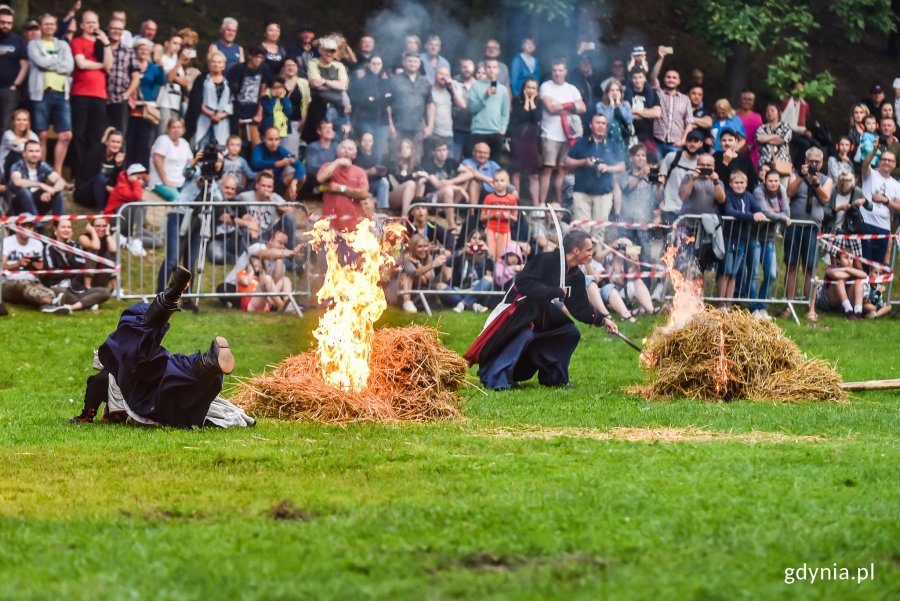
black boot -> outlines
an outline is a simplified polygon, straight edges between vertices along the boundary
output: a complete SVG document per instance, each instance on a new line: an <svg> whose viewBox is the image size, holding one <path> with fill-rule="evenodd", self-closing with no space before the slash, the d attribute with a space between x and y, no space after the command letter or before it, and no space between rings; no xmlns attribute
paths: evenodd
<svg viewBox="0 0 900 601"><path fill-rule="evenodd" d="M163 327L177 310L177 303L190 283L192 275L190 271L178 265L170 277L167 288L158 294L147 310L144 317L145 326L153 327Z"/></svg>
<svg viewBox="0 0 900 601"><path fill-rule="evenodd" d="M234 368L234 357L225 338L218 336L213 340L209 349L200 355L199 360L200 367L209 374L230 374Z"/></svg>
<svg viewBox="0 0 900 601"><path fill-rule="evenodd" d="M92 422L98 410L94 407L85 407L80 415L70 418L68 421L73 424L82 423L88 423Z"/></svg>

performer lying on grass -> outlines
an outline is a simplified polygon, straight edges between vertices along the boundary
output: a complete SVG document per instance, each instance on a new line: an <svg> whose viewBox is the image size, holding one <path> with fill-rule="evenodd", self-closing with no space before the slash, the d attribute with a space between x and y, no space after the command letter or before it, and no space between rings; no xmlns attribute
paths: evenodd
<svg viewBox="0 0 900 601"><path fill-rule="evenodd" d="M211 404L223 386L223 375L233 372L234 357L225 338L216 336L207 351L190 355L172 354L162 346L162 340L169 328L168 320L177 310L177 302L190 283L191 273L180 265L172 275L167 288L150 303L137 303L124 311L115 330L100 347L97 358L104 369L88 379L83 413L69 421L78 422L91 422L101 402L106 401L110 374L114 379L123 396L126 414L136 422L147 425L166 425L185 428L202 426Z"/></svg>
<svg viewBox="0 0 900 601"><path fill-rule="evenodd" d="M480 363L478 375L483 385L494 390L508 389L516 382L528 380L537 372L539 383L546 386L569 386L568 365L580 338L580 331L563 311L562 304L574 318L591 325L604 325L608 332L615 334L619 329L608 315L596 309L589 300L586 290L586 276L580 267L590 262L594 249L594 243L586 232L573 230L563 238L563 250L565 254L565 288L560 287L560 255L554 252L545 252L529 260L517 275L504 300L509 306L493 313L482 332L465 354L471 364Z"/></svg>

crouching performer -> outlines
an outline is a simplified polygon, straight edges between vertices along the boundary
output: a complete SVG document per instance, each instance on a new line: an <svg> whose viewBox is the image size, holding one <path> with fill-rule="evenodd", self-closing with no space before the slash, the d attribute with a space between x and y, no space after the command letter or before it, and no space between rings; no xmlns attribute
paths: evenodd
<svg viewBox="0 0 900 601"><path fill-rule="evenodd" d="M91 421L102 402L107 401L109 389L114 383L120 392L127 415L135 422L146 425L164 425L182 428L201 427L223 384L223 375L233 372L234 357L225 338L216 336L207 351L190 355L172 354L162 346L162 340L169 328L169 319L177 310L177 302L190 283L191 273L180 265L172 275L167 288L150 303L137 303L124 311L115 330L100 347L96 358L103 370L88 379L84 411L73 422Z"/></svg>
<svg viewBox="0 0 900 601"><path fill-rule="evenodd" d="M516 382L528 380L537 373L539 384L546 386L569 386L569 361L580 340L580 331L563 310L562 304L574 318L589 325L603 326L612 334L619 330L608 315L593 305L587 291L586 276L580 267L589 263L594 252L594 244L587 233L574 229L563 240L564 258L556 253L543 253L528 261L517 275L504 300L490 316L484 329L464 355L470 364L480 364L478 376L484 386L494 390L509 389Z"/></svg>

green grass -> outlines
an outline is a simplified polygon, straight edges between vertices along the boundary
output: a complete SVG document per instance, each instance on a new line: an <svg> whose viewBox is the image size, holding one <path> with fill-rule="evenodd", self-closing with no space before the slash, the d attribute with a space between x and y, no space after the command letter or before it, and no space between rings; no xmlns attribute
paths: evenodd
<svg viewBox="0 0 900 601"><path fill-rule="evenodd" d="M754 599L892 599L900 592L898 404L896 391L859 395L848 405L671 402L649 403L620 391L642 377L634 351L596 330L586 330L572 363L573 390L547 390L530 383L504 394L471 392L464 423L330 426L262 420L254 429L185 431L66 425L65 419L79 411L92 350L114 325L122 305L112 302L100 312L65 319L19 308L0 322L4 366L0 373L0 599ZM214 332L227 335L238 357L237 376L253 373L295 351L306 350L315 314L301 319L210 310L197 316L179 314L166 342L171 350L189 352L205 347ZM784 326L804 351L836 362L847 380L898 377L896 320L851 323L825 318L817 328ZM759 431L825 437L818 442L626 442L563 436L536 438L496 435L498 427L518 431L525 428L689 427L736 433ZM866 567L875 562L874 581L784 584L784 570L805 563L812 567ZM462 353L480 327L483 316L442 314L435 321L449 346ZM649 322L622 328L638 341L650 329ZM383 323L403 323L407 316L389 312Z"/></svg>

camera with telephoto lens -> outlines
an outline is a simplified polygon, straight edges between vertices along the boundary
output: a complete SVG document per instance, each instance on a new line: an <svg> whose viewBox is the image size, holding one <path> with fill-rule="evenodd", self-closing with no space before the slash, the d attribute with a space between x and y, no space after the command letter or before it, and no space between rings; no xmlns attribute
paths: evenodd
<svg viewBox="0 0 900 601"><path fill-rule="evenodd" d="M200 167L200 176L208 180L216 179L219 175L219 170L217 166L219 154L218 145L215 138L211 138L208 144L203 150L199 161Z"/></svg>

